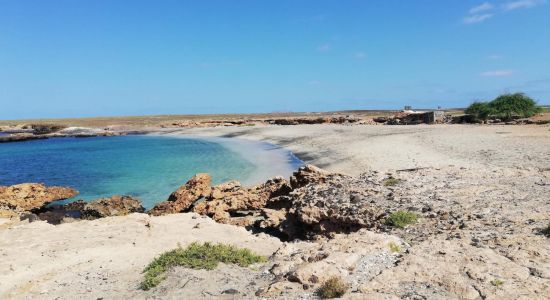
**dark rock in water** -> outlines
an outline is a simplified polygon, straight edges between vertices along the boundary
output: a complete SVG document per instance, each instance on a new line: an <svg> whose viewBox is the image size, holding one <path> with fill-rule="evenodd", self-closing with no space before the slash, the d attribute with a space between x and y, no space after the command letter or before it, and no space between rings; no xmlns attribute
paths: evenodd
<svg viewBox="0 0 550 300"><path fill-rule="evenodd" d="M115 216L123 216L132 213L141 213L145 211L139 200L128 196L116 196L116 195L109 198L103 198L87 202L83 200L79 200L63 205L55 205L46 207L37 212L40 219L56 225L81 219L90 220L106 217Z"/></svg>
<svg viewBox="0 0 550 300"><path fill-rule="evenodd" d="M141 213L145 211L139 200L128 196L118 196L116 195L109 198L105 198L94 200L86 204L81 211L81 219L93 219L106 217L113 216L121 216L126 215L132 213Z"/></svg>
<svg viewBox="0 0 550 300"><path fill-rule="evenodd" d="M0 136L0 143L13 142L41 139L45 139L48 137L46 136L39 136L27 133L19 133L15 134L12 134L8 135Z"/></svg>

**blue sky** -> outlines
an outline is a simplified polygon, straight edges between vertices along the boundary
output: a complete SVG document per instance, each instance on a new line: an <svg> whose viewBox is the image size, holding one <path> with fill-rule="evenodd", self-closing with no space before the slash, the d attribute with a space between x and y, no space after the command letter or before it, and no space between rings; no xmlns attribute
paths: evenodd
<svg viewBox="0 0 550 300"><path fill-rule="evenodd" d="M491 99L503 92L523 91L543 104L550 104L550 0L479 1L451 0L304 1L300 0L276 1L202 1L42 0L0 0L0 119L161 114L220 113L399 108L407 104L417 107L462 107L475 100Z"/></svg>

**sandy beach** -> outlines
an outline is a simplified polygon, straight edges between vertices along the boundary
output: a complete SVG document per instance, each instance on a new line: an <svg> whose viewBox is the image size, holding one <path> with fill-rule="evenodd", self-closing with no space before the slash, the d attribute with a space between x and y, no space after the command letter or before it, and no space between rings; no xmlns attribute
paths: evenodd
<svg viewBox="0 0 550 300"><path fill-rule="evenodd" d="M389 192L391 209L408 208L424 212L422 221L411 230L382 232L359 232L332 240L334 249L349 249L328 259L328 264L314 266L330 274L332 266L353 260L354 271L347 276L354 282L354 291L349 297L380 299L402 298L410 292L430 299L447 298L488 299L544 299L550 288L550 249L547 239L536 232L549 217L547 197L550 193L550 126L419 125L404 126L297 125L288 126L227 127L149 130L155 134L235 138L269 142L293 151L302 160L330 171L357 176L366 172L375 178L386 178L385 171L404 181L400 187L383 187L382 194ZM3 220L0 226L0 297L6 299L34 298L39 299L107 299L126 298L175 299L182 292L193 298L254 298L261 294L266 298L315 298L315 292L304 290L301 283L276 281L277 266L295 261L289 253L316 253L328 245L326 241L286 243L265 234L256 235L240 227L222 224L195 214L180 214L154 217L143 214L132 215L54 225ZM146 292L138 289L142 268L160 253L197 240L227 243L246 247L271 257L268 265L256 270L221 266L214 277L205 271L175 268L158 289ZM396 243L409 250L402 254L391 253L388 243ZM495 288L490 281L500 277L507 283L501 288ZM436 288L423 291L416 284L431 284ZM191 281L196 288L189 290L185 285ZM410 173L398 170L420 168ZM456 229L459 224L469 224L466 228ZM473 257L484 261L472 264ZM371 249L370 255L359 249ZM301 262L291 267L301 266L309 264ZM446 257L433 259L445 252ZM236 289L239 294L226 294ZM362 241L349 245L351 240Z"/></svg>
<svg viewBox="0 0 550 300"><path fill-rule="evenodd" d="M316 125L238 127L195 128L172 131L172 134L187 134L205 136L232 137L266 141L289 149L304 161L331 171L357 175L367 170L393 170L424 167L441 167L450 165L482 168L486 166L505 167L528 167L546 169L550 167L550 126L528 126L434 125L398 126L351 126L322 124Z"/></svg>

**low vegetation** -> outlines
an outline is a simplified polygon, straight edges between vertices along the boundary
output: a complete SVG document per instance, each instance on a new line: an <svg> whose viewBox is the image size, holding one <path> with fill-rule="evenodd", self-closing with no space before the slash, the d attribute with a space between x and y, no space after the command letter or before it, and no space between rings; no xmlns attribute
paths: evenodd
<svg viewBox="0 0 550 300"><path fill-rule="evenodd" d="M550 238L550 221L546 227L542 229L542 234L546 235L545 236Z"/></svg>
<svg viewBox="0 0 550 300"><path fill-rule="evenodd" d="M389 245L390 251L393 253L400 253L402 250L400 246L393 242L390 242Z"/></svg>
<svg viewBox="0 0 550 300"><path fill-rule="evenodd" d="M415 223L418 219L418 218L417 214L407 211L398 211L393 213L387 218L386 223L388 225L399 228L404 228L408 225Z"/></svg>
<svg viewBox="0 0 550 300"><path fill-rule="evenodd" d="M400 183L401 180L396 178L391 177L389 178L384 181L384 185L387 186L394 186Z"/></svg>
<svg viewBox="0 0 550 300"><path fill-rule="evenodd" d="M341 278L337 277L332 277L323 283L317 292L318 296L324 299L337 298L341 297L347 292L348 286Z"/></svg>
<svg viewBox="0 0 550 300"><path fill-rule="evenodd" d="M252 264L266 261L265 257L255 254L250 250L222 244L198 243L193 243L184 249L180 247L162 254L151 262L144 270L144 279L140 286L144 290L148 290L156 286L165 279L164 273L172 267L179 266L196 269L205 269L210 270L215 269L220 262L230 264L235 264L242 267L247 267Z"/></svg>
<svg viewBox="0 0 550 300"><path fill-rule="evenodd" d="M473 121L487 120L491 113L491 110L487 102L473 102L465 111L465 113L471 116L475 120Z"/></svg>
<svg viewBox="0 0 550 300"><path fill-rule="evenodd" d="M471 115L473 119L477 121L486 120L491 117L498 118L505 120L510 120L517 117L523 118L530 117L542 111L542 110L533 99L522 93L516 93L512 94L505 94L501 95L489 102L473 102L465 111L466 114Z"/></svg>
<svg viewBox="0 0 550 300"><path fill-rule="evenodd" d="M491 284L494 286L498 287L504 284L504 281L503 281L499 279L495 279L491 281Z"/></svg>

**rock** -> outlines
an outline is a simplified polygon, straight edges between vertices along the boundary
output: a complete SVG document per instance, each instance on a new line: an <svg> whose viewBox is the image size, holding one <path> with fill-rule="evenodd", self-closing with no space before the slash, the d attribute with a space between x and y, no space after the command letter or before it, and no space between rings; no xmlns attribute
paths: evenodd
<svg viewBox="0 0 550 300"><path fill-rule="evenodd" d="M271 258L275 263L269 272L277 278L282 278L308 286L317 286L333 276L340 277L353 284L353 288L370 281L382 271L394 267L400 256L391 253L390 244L400 245L406 249L404 242L394 236L379 234L363 230L349 234L337 234L331 239L325 239L309 242L297 242L285 243Z"/></svg>
<svg viewBox="0 0 550 300"><path fill-rule="evenodd" d="M43 184L35 183L25 183L11 186L0 186L0 216L4 215L5 216L29 212L39 209L48 204L54 201L62 200L73 197L79 193L75 190L70 188L53 186L51 187L47 187Z"/></svg>
<svg viewBox="0 0 550 300"><path fill-rule="evenodd" d="M265 219L260 222L259 225L260 228L274 228L279 226L287 217L287 211L283 209L279 210L270 209L266 208L261 209L261 215L265 218Z"/></svg>
<svg viewBox="0 0 550 300"><path fill-rule="evenodd" d="M189 209L193 203L202 197L206 197L210 195L211 176L205 173L201 173L196 175L169 196L168 200L157 204L149 212L149 214L156 216L160 215L183 212Z"/></svg>
<svg viewBox="0 0 550 300"><path fill-rule="evenodd" d="M11 142L18 142L30 140L41 139L45 139L48 137L46 136L34 135L31 133L16 133L7 135L4 136L0 136L0 143Z"/></svg>
<svg viewBox="0 0 550 300"><path fill-rule="evenodd" d="M36 214L30 213L24 213L20 215L20 220L23 221L27 220L30 223L40 220L40 219Z"/></svg>
<svg viewBox="0 0 550 300"><path fill-rule="evenodd" d="M227 221L230 214L238 211L259 210L263 208L267 205L269 199L282 196L288 194L291 189L287 181L281 177L276 177L265 182L265 183L249 188L242 187L240 183L235 181L226 183L213 187L210 195L203 201L193 206L192 211L201 214L210 216L218 221L222 220Z"/></svg>
<svg viewBox="0 0 550 300"><path fill-rule="evenodd" d="M35 135L41 135L53 133L61 130L67 127L62 125L48 124L33 124L31 125L30 125Z"/></svg>
<svg viewBox="0 0 550 300"><path fill-rule="evenodd" d="M126 215L132 213L141 213L145 211L139 200L128 196L116 196L116 195L109 198L105 198L94 200L90 202L85 205L81 212L81 219L93 219L106 217L113 216L121 216Z"/></svg>
<svg viewBox="0 0 550 300"><path fill-rule="evenodd" d="M290 179L290 184L293 189L296 189L312 183L322 183L323 181L330 173L317 167L309 164L299 168L293 175Z"/></svg>

